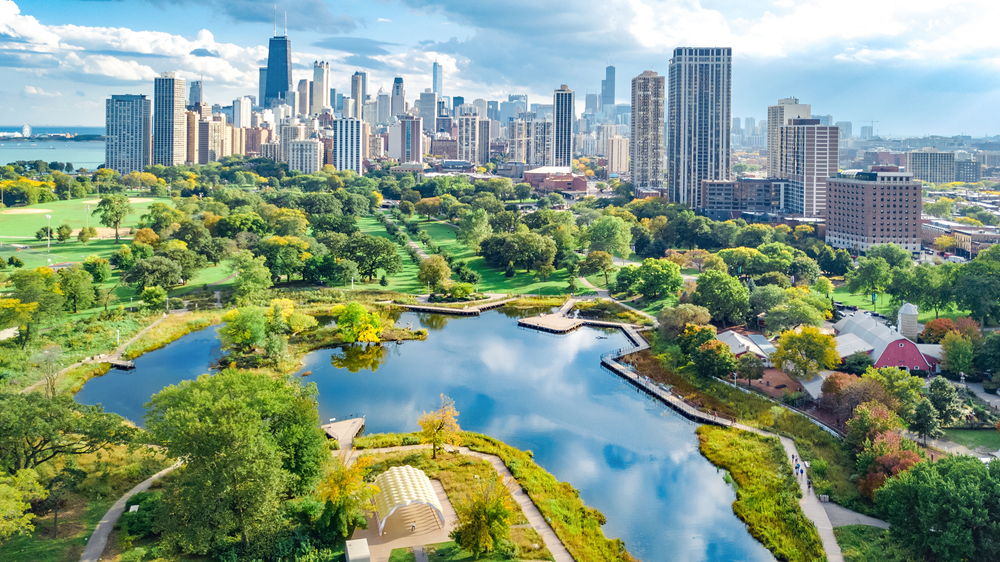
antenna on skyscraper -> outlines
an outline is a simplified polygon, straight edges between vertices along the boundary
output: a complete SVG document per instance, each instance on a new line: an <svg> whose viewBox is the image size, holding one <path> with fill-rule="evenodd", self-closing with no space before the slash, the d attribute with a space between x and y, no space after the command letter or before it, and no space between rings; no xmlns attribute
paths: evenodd
<svg viewBox="0 0 1000 562"><path fill-rule="evenodd" d="M276 3L274 6L274 36L277 37L276 28Z"/></svg>
<svg viewBox="0 0 1000 562"><path fill-rule="evenodd" d="M287 37L287 11L285 11L284 14L284 20L285 18L284 27L284 36Z"/></svg>

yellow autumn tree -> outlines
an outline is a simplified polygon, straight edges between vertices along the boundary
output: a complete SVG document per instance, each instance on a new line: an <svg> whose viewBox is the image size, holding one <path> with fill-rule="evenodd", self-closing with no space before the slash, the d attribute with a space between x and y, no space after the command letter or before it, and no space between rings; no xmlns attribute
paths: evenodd
<svg viewBox="0 0 1000 562"><path fill-rule="evenodd" d="M440 396L441 400L441 405L439 409L431 413L424 412L417 422L421 428L421 442L432 444L432 458L436 458L436 451L446 443L453 444L459 444L461 440L459 434L461 430L456 419L459 414L452 399L442 393Z"/></svg>
<svg viewBox="0 0 1000 562"><path fill-rule="evenodd" d="M367 528L366 512L371 500L380 490L372 483L366 482L365 478L369 473L374 462L372 456L361 456L348 466L338 455L334 455L330 471L317 487L317 496L327 504L321 519L327 529L333 531L346 538L351 527Z"/></svg>

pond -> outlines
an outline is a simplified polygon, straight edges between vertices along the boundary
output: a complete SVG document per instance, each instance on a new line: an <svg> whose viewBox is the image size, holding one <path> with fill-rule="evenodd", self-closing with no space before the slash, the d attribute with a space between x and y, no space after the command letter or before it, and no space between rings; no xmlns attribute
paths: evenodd
<svg viewBox="0 0 1000 562"><path fill-rule="evenodd" d="M365 413L368 432L415 431L420 413L436 409L441 392L455 400L462 429L488 434L521 449L533 450L537 463L580 490L583 500L606 515L605 534L623 539L629 551L643 561L774 561L773 556L751 537L731 509L734 493L717 470L699 454L695 425L644 395L600 367L601 353L628 345L622 334L585 328L561 337L518 328L514 319L497 311L468 318L402 313L397 325L429 328L429 339L379 347L321 350L306 356L304 369L320 391L319 408L321 420ZM159 388L202 373L218 350L212 329L187 336L165 348L138 358L135 372L115 372L89 381L76 397L82 403L103 403L107 409L141 422L142 406Z"/></svg>

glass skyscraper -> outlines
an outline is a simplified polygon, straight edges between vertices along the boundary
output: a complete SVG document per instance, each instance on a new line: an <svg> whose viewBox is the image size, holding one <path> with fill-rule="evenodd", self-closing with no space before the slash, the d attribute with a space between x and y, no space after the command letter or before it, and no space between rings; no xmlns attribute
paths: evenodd
<svg viewBox="0 0 1000 562"><path fill-rule="evenodd" d="M292 89L292 69L290 41L287 36L276 36L270 39L266 77L266 85L262 107L268 107L272 105L272 100L283 99L284 93Z"/></svg>

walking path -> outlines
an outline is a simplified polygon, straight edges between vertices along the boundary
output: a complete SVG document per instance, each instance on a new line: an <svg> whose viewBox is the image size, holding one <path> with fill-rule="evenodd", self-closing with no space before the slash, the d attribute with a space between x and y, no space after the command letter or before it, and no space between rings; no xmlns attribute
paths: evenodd
<svg viewBox="0 0 1000 562"><path fill-rule="evenodd" d="M421 259L427 259L428 255L422 248L411 239L408 240L408 246L414 248ZM397 223L387 215L386 216L386 221L393 224Z"/></svg>
<svg viewBox="0 0 1000 562"><path fill-rule="evenodd" d="M966 385L969 389L974 391L978 397L996 409L1000 409L1000 395L986 393L981 382L967 382Z"/></svg>
<svg viewBox="0 0 1000 562"><path fill-rule="evenodd" d="M926 438L926 447L931 448L951 454L959 454L977 457L983 456L964 446L948 440L930 438ZM907 438L919 444L924 445L925 440L915 433L907 431L902 431L902 434Z"/></svg>
<svg viewBox="0 0 1000 562"><path fill-rule="evenodd" d="M493 300L477 305L460 308L454 308L442 306L435 306L432 304L421 304L413 305L401 304L395 305L417 312L424 312L455 315L470 316L477 316L482 312L503 306L505 304L516 300L521 297L512 297L499 300Z"/></svg>
<svg viewBox="0 0 1000 562"><path fill-rule="evenodd" d="M834 527L838 527L850 525L867 525L887 529L891 526L885 521L855 512L837 504L830 502L823 502L822 504L830 519Z"/></svg>
<svg viewBox="0 0 1000 562"><path fill-rule="evenodd" d="M415 562L429 562L427 554L423 547L424 546L414 546L413 550Z"/></svg>
<svg viewBox="0 0 1000 562"><path fill-rule="evenodd" d="M101 557L105 548L110 533L117 521L124 511L127 501L136 493L147 491L152 483L182 465L179 461L173 465L159 472L137 485L123 496L111 507L98 524L88 541L85 549L80 558L80 562L97 562Z"/></svg>

